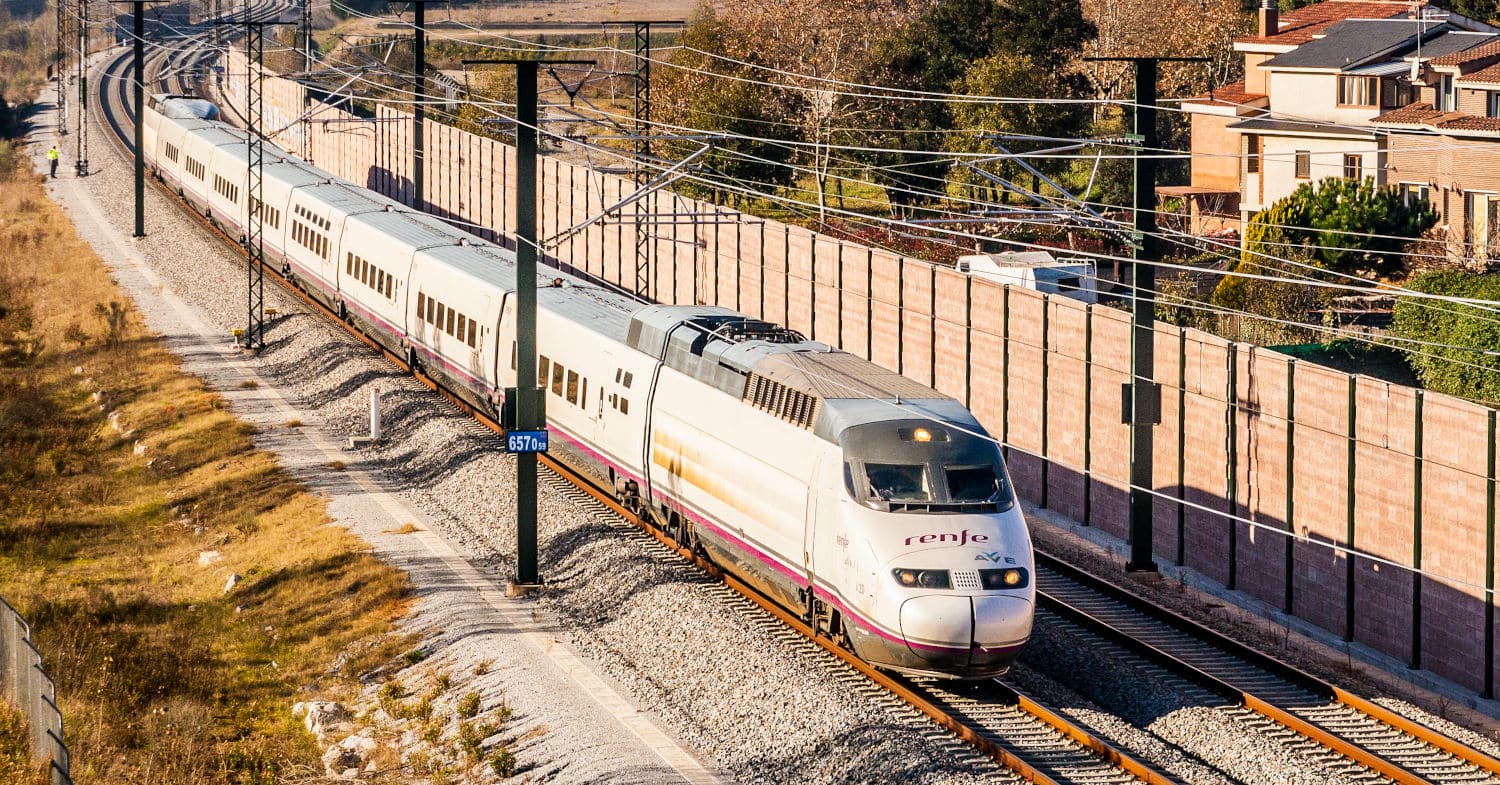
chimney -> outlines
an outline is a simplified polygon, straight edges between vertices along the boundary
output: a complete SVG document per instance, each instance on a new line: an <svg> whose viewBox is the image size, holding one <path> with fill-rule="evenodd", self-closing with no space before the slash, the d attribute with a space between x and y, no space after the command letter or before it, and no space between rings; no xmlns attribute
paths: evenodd
<svg viewBox="0 0 1500 785"><path fill-rule="evenodd" d="M1277 0L1261 0L1258 13L1259 31L1259 36L1264 37L1276 36L1279 31L1279 11L1277 5Z"/></svg>

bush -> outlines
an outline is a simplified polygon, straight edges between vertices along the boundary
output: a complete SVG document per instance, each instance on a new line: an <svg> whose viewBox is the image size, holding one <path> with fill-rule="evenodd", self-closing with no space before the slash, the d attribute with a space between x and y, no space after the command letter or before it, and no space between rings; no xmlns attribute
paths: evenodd
<svg viewBox="0 0 1500 785"><path fill-rule="evenodd" d="M1472 306L1448 304L1415 297L1401 297L1395 308L1392 332L1401 338L1442 345L1406 347L1406 358L1425 388L1472 399L1500 402L1500 357L1493 353L1500 344L1500 314ZM1408 282L1407 287L1420 292L1500 303L1500 274L1479 275L1453 271L1424 273Z"/></svg>

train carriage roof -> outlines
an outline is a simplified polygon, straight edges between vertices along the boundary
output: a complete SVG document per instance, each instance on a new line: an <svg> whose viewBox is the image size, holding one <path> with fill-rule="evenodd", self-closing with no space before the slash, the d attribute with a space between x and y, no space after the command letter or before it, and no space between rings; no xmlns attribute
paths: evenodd
<svg viewBox="0 0 1500 785"><path fill-rule="evenodd" d="M351 215L348 224L367 227L384 241L388 240L400 244L410 251L439 246L457 246L459 238L441 227L421 219L419 215L404 209L398 209L386 204L385 209Z"/></svg>

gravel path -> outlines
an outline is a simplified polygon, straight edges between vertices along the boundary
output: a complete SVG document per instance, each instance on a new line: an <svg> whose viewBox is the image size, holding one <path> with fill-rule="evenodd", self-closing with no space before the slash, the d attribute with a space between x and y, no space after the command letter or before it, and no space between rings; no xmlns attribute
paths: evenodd
<svg viewBox="0 0 1500 785"><path fill-rule="evenodd" d="M837 783L882 780L925 783L977 783L1008 779L918 718L891 713L886 702L859 692L822 666L819 656L788 648L685 566L672 564L655 555L641 537L628 535L584 512L545 482L541 491L540 552L549 589L542 604L564 621L563 637L683 740L738 781L760 783ZM385 443L360 455L404 501L423 511L441 535L499 586L504 583L513 543L512 462L469 420L409 380L348 335L273 286L267 286L267 306L279 313L268 322L267 348L256 365L305 413L306 424L338 439L365 432L369 389L381 391ZM244 261L153 189L148 189L147 236L136 244L162 282L226 335L243 322ZM88 188L108 222L127 231L131 221L131 169L98 132ZM594 770L588 779L548 776L549 781L614 781ZM530 688L514 679L503 688L512 699Z"/></svg>

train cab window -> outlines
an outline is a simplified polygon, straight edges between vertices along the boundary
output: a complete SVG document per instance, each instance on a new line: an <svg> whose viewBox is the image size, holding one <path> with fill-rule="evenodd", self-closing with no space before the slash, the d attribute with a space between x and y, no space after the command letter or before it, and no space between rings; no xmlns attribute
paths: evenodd
<svg viewBox="0 0 1500 785"><path fill-rule="evenodd" d="M864 470L870 495L884 501L931 501L931 495L927 482L925 467L921 464L893 464L865 463Z"/></svg>
<svg viewBox="0 0 1500 785"><path fill-rule="evenodd" d="M477 333L477 322L471 319L468 324L467 337L467 343L472 348L478 348Z"/></svg>
<svg viewBox="0 0 1500 785"><path fill-rule="evenodd" d="M554 395L562 396L565 377L565 368L560 364L554 364L552 368L551 385L551 389Z"/></svg>
<svg viewBox="0 0 1500 785"><path fill-rule="evenodd" d="M981 502L994 501L1002 491L1002 483L993 466L977 466L969 467L953 466L944 468L948 489L949 500L956 502Z"/></svg>
<svg viewBox="0 0 1500 785"><path fill-rule="evenodd" d="M578 394L579 390L579 377L576 372L571 370L567 372L566 383L566 400L572 404L579 404Z"/></svg>

